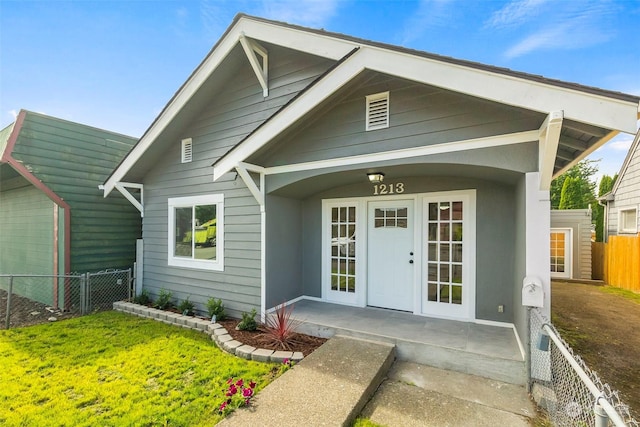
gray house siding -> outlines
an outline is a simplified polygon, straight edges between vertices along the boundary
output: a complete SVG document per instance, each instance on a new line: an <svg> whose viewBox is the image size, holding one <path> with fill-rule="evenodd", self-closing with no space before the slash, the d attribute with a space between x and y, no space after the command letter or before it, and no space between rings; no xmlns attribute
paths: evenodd
<svg viewBox="0 0 640 427"><path fill-rule="evenodd" d="M143 226L144 254L144 286L154 297L163 289L171 291L177 301L189 297L202 312L209 297L221 298L230 314L236 316L253 308L260 309L261 287L261 222L260 207L241 179L231 173L213 184L211 165L311 82L332 65L331 61L274 47L269 49L269 96L265 98L246 59L234 74L234 82L212 96L209 104L194 121L186 125L182 134L154 167L144 176L145 200L145 218ZM200 195L204 194L223 194L225 207L224 218L224 271L208 271L168 266L167 245L168 198ZM181 138L192 138L193 162L181 164ZM292 276L296 271L290 270Z"/></svg>
<svg viewBox="0 0 640 427"><path fill-rule="evenodd" d="M591 216L591 211L587 209L582 209L578 210L551 210L551 228L568 228L572 230L572 278L581 279L591 279L591 231L592 227Z"/></svg>
<svg viewBox="0 0 640 427"><path fill-rule="evenodd" d="M353 83L342 89L318 108L313 117L313 121L303 119L292 133L280 138L280 145L271 145L253 158L260 164L268 166L313 161L406 148L417 147L535 129L543 122L544 115L502 105L460 94L367 71ZM390 128L365 132L365 96L389 90Z"/></svg>
<svg viewBox="0 0 640 427"><path fill-rule="evenodd" d="M440 176L440 177L408 177L401 178L408 190L405 195L443 191L470 189L477 189L477 197L476 298L476 316L480 319L508 322L513 322L513 283L516 242L515 237L516 228L514 218L516 206L514 188L508 185L483 180L479 177L475 179ZM361 197L371 197L371 185L365 182L366 176L362 175L362 183L332 189L311 196L302 201L302 208L300 212L295 201L282 198L273 198L269 206L272 210L275 204L279 204L278 215L268 214L267 218L268 230L274 222L281 223L284 218L295 217L299 211L302 215L302 289L295 283L277 283L277 287L287 288L289 299L304 295L314 297L321 297L321 235L322 199ZM290 268L289 259L282 257L279 263L275 261L268 264L268 270L285 270ZM279 251L283 243L267 240L267 254ZM279 303L269 286L267 290L267 306ZM498 313L497 305L504 304L504 313ZM294 248L299 238L290 240ZM290 212L285 216L280 212L286 209Z"/></svg>
<svg viewBox="0 0 640 427"><path fill-rule="evenodd" d="M640 218L640 149L638 144L635 150L631 155L627 168L619 178L619 183L618 183L614 201L608 202L607 231L607 235L614 235L623 234L618 232L619 212L621 209L632 208L636 208Z"/></svg>

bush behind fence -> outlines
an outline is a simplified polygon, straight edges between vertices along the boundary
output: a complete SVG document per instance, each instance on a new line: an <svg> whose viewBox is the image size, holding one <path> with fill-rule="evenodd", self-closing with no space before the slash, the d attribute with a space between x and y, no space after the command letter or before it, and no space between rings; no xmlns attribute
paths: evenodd
<svg viewBox="0 0 640 427"><path fill-rule="evenodd" d="M111 309L113 302L131 298L132 292L132 278L131 269L126 270L107 270L95 273L64 275L14 275L4 274L0 275L0 328L7 328L44 322L52 318L62 318L82 315L96 311Z"/></svg>
<svg viewBox="0 0 640 427"><path fill-rule="evenodd" d="M640 423L632 417L629 407L622 401L617 392L601 380L571 348L562 338L550 321L537 309L532 309L530 313L530 346L531 350L530 371L530 387L534 398L540 407L546 410L554 426L601 426L609 417L609 425L636 427L640 427ZM601 406L606 406L616 413L607 415L604 411L595 408L597 402ZM551 339L549 334L554 335L558 342Z"/></svg>

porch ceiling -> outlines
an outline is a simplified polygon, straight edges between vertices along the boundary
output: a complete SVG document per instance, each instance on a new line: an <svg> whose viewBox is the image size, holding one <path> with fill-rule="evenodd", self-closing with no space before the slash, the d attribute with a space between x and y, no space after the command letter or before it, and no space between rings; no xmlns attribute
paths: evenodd
<svg viewBox="0 0 640 427"><path fill-rule="evenodd" d="M386 182L393 182L405 177L418 177L422 176L468 178L481 179L487 181L493 181L513 186L522 175L519 173L507 170L471 165L447 164L431 164L420 163L416 164L409 164L379 167L369 167L340 171L321 170L325 173L307 172L309 176L287 185L278 188L272 191L271 188L278 187L279 175L272 175L267 178L267 193L269 194L297 199L303 199L315 194L323 192L333 188L367 183L367 173L378 171L384 171Z"/></svg>

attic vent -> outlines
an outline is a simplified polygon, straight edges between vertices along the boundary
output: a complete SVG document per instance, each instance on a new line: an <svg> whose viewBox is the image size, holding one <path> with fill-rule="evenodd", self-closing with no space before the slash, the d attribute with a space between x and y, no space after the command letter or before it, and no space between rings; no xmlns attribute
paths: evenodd
<svg viewBox="0 0 640 427"><path fill-rule="evenodd" d="M366 131L381 129L389 127L389 92L377 93L379 94L370 95L366 97Z"/></svg>
<svg viewBox="0 0 640 427"><path fill-rule="evenodd" d="M192 161L192 138L182 139L181 152L181 162L183 163L187 163Z"/></svg>

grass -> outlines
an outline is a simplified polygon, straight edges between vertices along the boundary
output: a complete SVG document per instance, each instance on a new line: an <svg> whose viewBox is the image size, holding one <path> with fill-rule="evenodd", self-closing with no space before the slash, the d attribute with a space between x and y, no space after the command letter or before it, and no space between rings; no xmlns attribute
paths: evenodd
<svg viewBox="0 0 640 427"><path fill-rule="evenodd" d="M640 305L640 294L627 290L611 286L605 286L597 288L603 292L619 296L636 303Z"/></svg>
<svg viewBox="0 0 640 427"><path fill-rule="evenodd" d="M353 422L352 427L385 427L372 421L366 418L358 418Z"/></svg>
<svg viewBox="0 0 640 427"><path fill-rule="evenodd" d="M114 426L118 425L145 426L165 425L172 426L211 426L222 418L217 412L227 387L226 380L231 377L253 380L257 383L256 391L264 388L274 377L274 365L249 361L226 354L216 347L207 335L116 312L104 312L98 314L44 325L0 331L0 425L7 426Z"/></svg>

